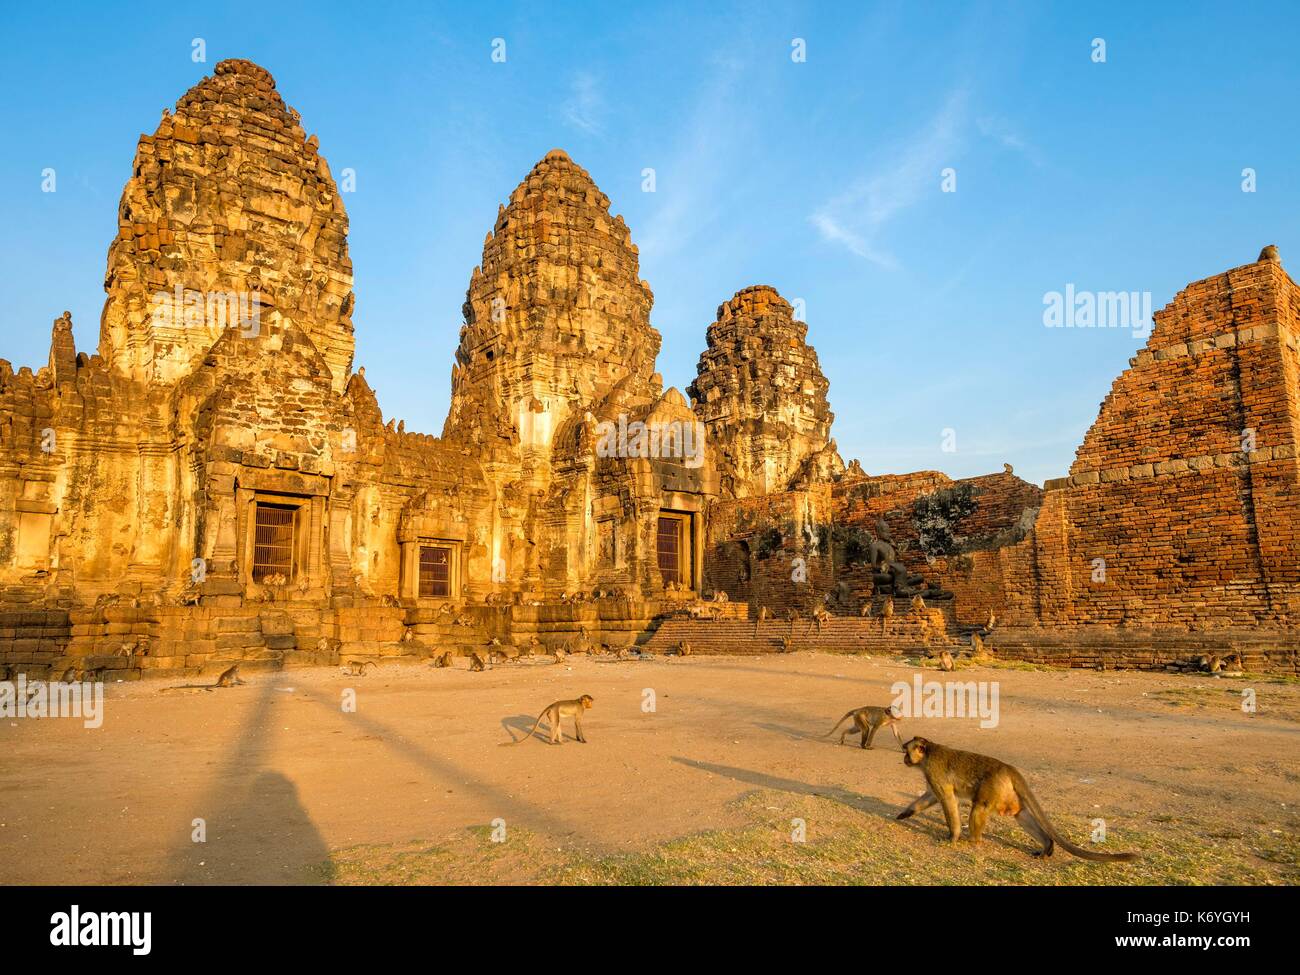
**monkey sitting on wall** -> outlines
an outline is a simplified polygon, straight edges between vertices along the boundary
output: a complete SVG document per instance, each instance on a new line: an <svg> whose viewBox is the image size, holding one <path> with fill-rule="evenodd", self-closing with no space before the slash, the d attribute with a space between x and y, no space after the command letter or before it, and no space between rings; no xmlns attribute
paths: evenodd
<svg viewBox="0 0 1300 975"><path fill-rule="evenodd" d="M1107 862L1126 862L1136 859L1137 853L1101 853L1076 846L1064 838L1049 821L1019 770L994 758L946 747L915 736L904 745L904 761L906 765L920 768L927 781L928 790L896 817L903 820L938 803L942 805L952 843L962 838L958 799L969 799L972 803L969 822L969 842L979 843L990 813L1015 816L1022 827L1043 845L1034 856L1051 857L1056 843L1079 858Z"/></svg>
<svg viewBox="0 0 1300 975"><path fill-rule="evenodd" d="M548 706L538 717L527 735L511 744L518 744L531 738L535 733L543 718L547 719L550 730L550 743L562 745L563 735L561 728L561 718L570 717L574 723L577 742L586 743L582 727L582 713L591 707L594 701L590 695L584 694L578 699L558 701Z"/></svg>

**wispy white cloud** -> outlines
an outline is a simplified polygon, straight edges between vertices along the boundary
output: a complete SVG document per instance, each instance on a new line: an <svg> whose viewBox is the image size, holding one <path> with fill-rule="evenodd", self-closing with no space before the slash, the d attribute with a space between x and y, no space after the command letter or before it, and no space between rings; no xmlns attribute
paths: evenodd
<svg viewBox="0 0 1300 975"><path fill-rule="evenodd" d="M601 119L605 104L598 79L592 73L583 71L574 75L570 85L570 94L562 106L563 117L568 124L588 134L599 134L602 128Z"/></svg>
<svg viewBox="0 0 1300 975"><path fill-rule="evenodd" d="M900 266L883 241L884 232L889 223L928 194L940 192L941 169L954 164L961 147L966 126L967 91L960 88L951 92L933 118L910 139L887 153L888 163L877 167L856 181L849 189L826 202L808 218L827 241L845 246L854 254L887 269L895 269Z"/></svg>
<svg viewBox="0 0 1300 975"><path fill-rule="evenodd" d="M675 142L663 158L647 160L646 166L657 171L657 208L639 236L643 264L667 259L671 254L684 251L690 238L711 232L724 185L737 179L743 165L754 107L745 100L742 82L748 65L733 54L713 58L710 74L694 97L694 110L678 133Z"/></svg>
<svg viewBox="0 0 1300 975"><path fill-rule="evenodd" d="M1041 166L1043 163L1041 154L1037 148L1026 140L1023 136L1007 119L996 116L981 116L976 123L980 135L996 142L1004 148L1022 154L1035 166Z"/></svg>

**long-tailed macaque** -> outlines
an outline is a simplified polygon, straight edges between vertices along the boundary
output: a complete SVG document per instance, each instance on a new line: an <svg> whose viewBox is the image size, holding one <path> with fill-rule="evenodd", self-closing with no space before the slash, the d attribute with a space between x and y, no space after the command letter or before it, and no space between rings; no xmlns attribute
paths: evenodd
<svg viewBox="0 0 1300 975"><path fill-rule="evenodd" d="M578 699L558 701L548 706L538 717L529 733L512 744L521 743L534 735L543 718L547 719L550 731L550 743L562 745L563 737L561 726L561 718L570 717L574 723L577 742L586 743L582 727L582 713L591 707L594 700L590 695L584 694Z"/></svg>
<svg viewBox="0 0 1300 975"><path fill-rule="evenodd" d="M159 693L183 690L197 690L210 691L220 688L225 688L248 683L238 676L240 665L237 663L224 670L212 685L193 684L181 685L172 687L162 688ZM98 669L98 673L102 673L102 669Z"/></svg>
<svg viewBox="0 0 1300 975"><path fill-rule="evenodd" d="M1076 846L1063 837L1049 821L1019 770L994 758L946 747L915 736L904 745L904 761L906 765L920 768L927 781L928 790L897 816L903 820L939 802L942 806L952 842L962 838L958 799L969 799L972 803L969 824L969 842L979 843L991 812L1014 816L1022 827L1043 845L1034 856L1050 857L1056 843L1079 858L1105 862L1130 861L1137 857L1136 853L1101 853Z"/></svg>
<svg viewBox="0 0 1300 975"><path fill-rule="evenodd" d="M829 737L849 719L853 719L853 726L846 729L841 735L840 742L841 746L849 734L860 732L861 736L860 745L861 749L871 749L875 734L883 727L889 727L901 748L903 744L897 725L901 717L895 710L895 705L886 708L874 706L861 707L846 713L824 737Z"/></svg>

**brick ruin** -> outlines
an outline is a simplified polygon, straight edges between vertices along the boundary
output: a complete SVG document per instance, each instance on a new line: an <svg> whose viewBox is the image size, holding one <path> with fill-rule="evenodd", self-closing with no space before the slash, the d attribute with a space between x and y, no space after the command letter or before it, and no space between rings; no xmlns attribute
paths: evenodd
<svg viewBox="0 0 1300 975"><path fill-rule="evenodd" d="M372 656L415 657L498 642L526 650L566 642L670 648L685 639L701 650L956 648L978 631L996 654L1067 665L1165 667L1208 649L1236 649L1252 668L1296 672L1300 408L1299 289L1275 259L1264 259L1190 285L1157 315L1153 335L1113 386L1068 475L1039 488L1006 471L957 481L937 472L870 476L836 451L826 382L802 321L772 287L746 287L719 307L687 396L665 386L654 365L661 342L629 229L588 174L559 149L547 153L503 204L470 276L443 435L414 434L383 413L362 369L353 370L353 292L344 203L325 159L262 67L231 59L190 90L139 143L109 251L99 350L77 353L67 312L54 322L49 362L36 371L0 360L0 669L122 676L190 673L234 660L272 667Z"/></svg>

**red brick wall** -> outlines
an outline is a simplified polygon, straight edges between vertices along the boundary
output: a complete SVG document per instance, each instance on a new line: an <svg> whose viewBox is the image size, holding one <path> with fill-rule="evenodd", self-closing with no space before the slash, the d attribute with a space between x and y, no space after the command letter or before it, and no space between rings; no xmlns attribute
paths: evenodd
<svg viewBox="0 0 1300 975"><path fill-rule="evenodd" d="M875 532L878 519L885 519L909 569L954 594L955 620L966 625L981 624L992 610L1009 627L1101 625L1220 633L1254 627L1287 628L1300 616L1300 318L1300 289L1275 263L1258 262L1191 284L1156 315L1151 339L1116 380L1067 477L1048 482L1046 492L1006 472L966 480L975 488L976 511L954 526L962 554L927 562L919 548L913 515L918 497L959 484L938 472L847 478L829 486L828 495L782 494L719 505L711 528L711 551L721 551L728 537L756 537L769 525L791 532L814 510L817 521ZM747 586L774 604L796 600L800 593L763 565ZM865 588L868 572L810 562L810 584L825 593L838 577ZM739 555L717 565L721 577L735 573ZM1104 579L1093 580L1097 559L1104 560ZM1253 450L1242 450L1247 431L1253 432Z"/></svg>
<svg viewBox="0 0 1300 975"><path fill-rule="evenodd" d="M1034 572L1017 582L1022 612L1035 602L1022 591L1038 585L1036 614L1045 624L1173 625L1197 630L1289 622L1300 609L1300 479L1296 456L1298 422L1296 312L1300 291L1278 265L1262 261L1191 284L1160 312L1148 344L1117 379L1076 456L1070 477L1051 482L1035 535ZM1105 559L1105 582L1093 580L1094 559ZM1242 451L1246 430L1254 431L1254 451Z"/></svg>

